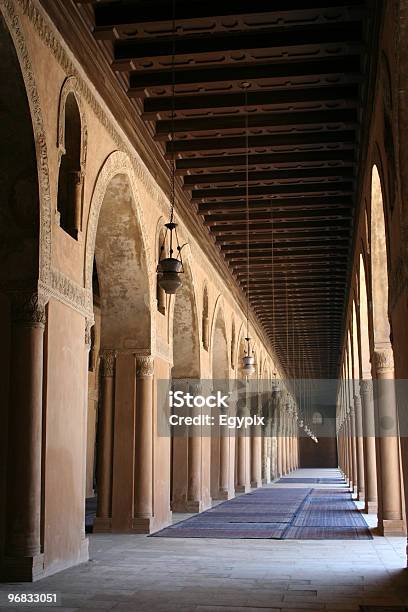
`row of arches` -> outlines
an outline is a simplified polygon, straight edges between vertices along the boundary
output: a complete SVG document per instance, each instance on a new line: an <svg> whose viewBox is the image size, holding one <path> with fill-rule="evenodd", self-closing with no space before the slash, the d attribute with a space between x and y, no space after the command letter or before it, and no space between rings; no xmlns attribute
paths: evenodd
<svg viewBox="0 0 408 612"><path fill-rule="evenodd" d="M229 380L241 377L239 361L243 353L243 313L227 292L223 299L220 280L213 284L191 253L187 252L183 287L173 300L165 297L156 286L155 257L164 205L155 201L135 171L135 160L115 147L92 115L74 77L64 78L48 116L56 118L51 130L33 134L33 107L40 100L31 68L29 89L20 65L29 57L26 49L18 56L6 20L1 18L1 34L3 82L8 84L1 93L1 107L9 120L0 123L4 141L11 142L10 154L2 147L0 178L5 195L0 207L0 230L3 256L0 265L1 334L5 341L0 375L7 400L1 405L0 458L0 572L9 579L32 580L88 559L88 545L85 533L85 497L97 494L96 531L150 533L171 521L171 511L184 506L199 512L211 503L211 497L230 496L294 468L297 462L295 423L285 412L284 402L274 408L258 405L253 409L266 411L289 434L286 442L273 442L269 418L269 436L241 442L232 436L196 436L178 440L158 435L159 381L188 381L192 385L204 377L223 387ZM256 336L257 376L270 381L275 368L269 350ZM35 119L40 122L41 108L35 106Z"/></svg>
<svg viewBox="0 0 408 612"><path fill-rule="evenodd" d="M404 386L402 381L395 381L393 340L390 322L390 296L388 272L390 259L387 227L386 220L390 209L384 196L383 184L378 167L374 164L371 175L371 197L366 206L364 218L364 225L351 292L351 300L346 339L344 349L338 407L339 462L359 498L364 501L366 512L377 513L379 533L384 534L402 533L406 532L404 501L404 484L401 458L400 427L402 414L398 415L398 385Z"/></svg>

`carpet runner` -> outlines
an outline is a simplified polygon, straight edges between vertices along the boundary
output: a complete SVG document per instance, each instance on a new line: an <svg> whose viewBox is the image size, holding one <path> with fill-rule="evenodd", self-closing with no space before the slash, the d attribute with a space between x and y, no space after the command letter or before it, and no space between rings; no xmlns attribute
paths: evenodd
<svg viewBox="0 0 408 612"><path fill-rule="evenodd" d="M293 489L274 487L257 490L221 503L213 508L177 523L151 535L151 537L236 539L294 539L298 540L315 539L373 539L366 523L352 500L351 494L345 489L327 489L323 490L308 488Z"/></svg>
<svg viewBox="0 0 408 612"><path fill-rule="evenodd" d="M346 482L341 478L297 478L295 477L291 478L283 477L278 480L278 483L289 483L289 484L293 483L298 484L310 484L308 485L316 484L341 485L346 486Z"/></svg>

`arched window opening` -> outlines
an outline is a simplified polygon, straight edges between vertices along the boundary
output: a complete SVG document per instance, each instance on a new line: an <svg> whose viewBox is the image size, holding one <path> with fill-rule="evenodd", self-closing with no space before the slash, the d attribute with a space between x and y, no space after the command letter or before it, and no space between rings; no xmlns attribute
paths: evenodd
<svg viewBox="0 0 408 612"><path fill-rule="evenodd" d="M202 323L202 341L204 349L208 351L209 345L209 312L208 293L208 289L205 285L203 295L203 300Z"/></svg>
<svg viewBox="0 0 408 612"><path fill-rule="evenodd" d="M59 215L60 227L75 239L78 239L78 235L81 230L82 208L83 188L83 175L81 165L81 149L82 131L80 111L74 94L71 91L66 98L65 107L65 117L64 140L62 154L59 171L58 188L57 208Z"/></svg>
<svg viewBox="0 0 408 612"><path fill-rule="evenodd" d="M166 294L163 288L162 289L157 281L157 274L156 276L156 291L157 309L162 315L166 315ZM161 248L164 242L165 236L163 228L160 232L159 236L157 252L157 261L159 261L161 257Z"/></svg>

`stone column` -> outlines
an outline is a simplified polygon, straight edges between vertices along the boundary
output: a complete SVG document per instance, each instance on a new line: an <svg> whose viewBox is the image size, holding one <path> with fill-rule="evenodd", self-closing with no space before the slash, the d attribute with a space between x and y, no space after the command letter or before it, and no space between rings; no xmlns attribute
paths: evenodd
<svg viewBox="0 0 408 612"><path fill-rule="evenodd" d="M357 454L356 431L356 423L354 401L350 408L350 412L349 416L350 420L351 447L352 458L351 456L352 463L352 475L353 491L356 496L358 490L357 467Z"/></svg>
<svg viewBox="0 0 408 612"><path fill-rule="evenodd" d="M105 351L101 354L101 404L98 421L99 429L98 460L97 470L98 478L98 497L97 516L94 525L94 532L105 532L111 530L112 503L113 442L113 425L115 377L115 365L116 355L113 350Z"/></svg>
<svg viewBox="0 0 408 612"><path fill-rule="evenodd" d="M284 465L283 464L283 428L282 415L279 407L278 409L277 433L277 477L280 478L283 474Z"/></svg>
<svg viewBox="0 0 408 612"><path fill-rule="evenodd" d="M135 484L134 511L133 530L140 533L149 533L152 527L153 509L153 384L154 362L152 356L136 356L136 421L135 444Z"/></svg>
<svg viewBox="0 0 408 612"><path fill-rule="evenodd" d="M286 412L284 414L284 425L283 446L283 470L285 475L288 474L289 469L288 466L288 422Z"/></svg>
<svg viewBox="0 0 408 612"><path fill-rule="evenodd" d="M354 402L356 429L356 438L357 460L357 495L359 500L363 500L365 493L364 468L364 458L363 435L363 429L362 412L361 399L359 389L355 389Z"/></svg>
<svg viewBox="0 0 408 612"><path fill-rule="evenodd" d="M236 492L245 493L250 491L250 485L249 462L250 459L249 454L249 444L250 438L243 428L236 431L237 450L238 454L237 459L237 479ZM245 417L250 415L250 411L245 406L238 411L239 416Z"/></svg>
<svg viewBox="0 0 408 612"><path fill-rule="evenodd" d="M378 429L376 441L378 448L377 452L380 462L378 489L378 529L382 535L397 534L404 534L404 526L402 518L402 508L399 453L398 425L395 390L393 351L391 345L374 350L374 366L377 382L376 396L378 413Z"/></svg>
<svg viewBox="0 0 408 612"><path fill-rule="evenodd" d="M363 425L364 470L365 488L365 513L377 513L378 508L377 497L377 480L376 457L375 426L375 420L373 394L373 385L371 376L364 375L364 379L360 381L361 401L362 405Z"/></svg>
<svg viewBox="0 0 408 612"><path fill-rule="evenodd" d="M272 430L272 421L269 415L266 420L262 438L263 467L262 472L262 483L267 484L271 482L272 458L272 442L271 438Z"/></svg>
<svg viewBox="0 0 408 612"><path fill-rule="evenodd" d="M188 448L188 495L186 512L199 512L203 511L202 494L202 426L193 426L189 429ZM202 390L199 384L190 385L190 391L194 396L201 394Z"/></svg>
<svg viewBox="0 0 408 612"><path fill-rule="evenodd" d="M345 427L346 459L347 477L348 483L351 489L353 486L352 462L351 440L350 429L350 420L349 415L347 412L344 423Z"/></svg>
<svg viewBox="0 0 408 612"><path fill-rule="evenodd" d="M262 433L260 425L253 425L250 430L251 458L251 488L257 488L262 486ZM251 412L251 416L256 420L261 414L259 402L260 400L259 389L254 398L254 406Z"/></svg>
<svg viewBox="0 0 408 612"><path fill-rule="evenodd" d="M8 430L7 497L7 520L4 569L6 579L16 581L34 581L42 576L44 569L41 538L42 438L43 378L43 358L44 332L46 319L45 300L37 293L18 293L10 296L12 324L11 336L10 391Z"/></svg>
<svg viewBox="0 0 408 612"><path fill-rule="evenodd" d="M220 447L220 455L219 478L219 489L218 494L214 497L217 499L227 500L232 498L234 494L233 490L231 490L230 481L230 452L231 448L230 441L230 434L231 430L226 426L220 426L219 430L220 440L219 439Z"/></svg>

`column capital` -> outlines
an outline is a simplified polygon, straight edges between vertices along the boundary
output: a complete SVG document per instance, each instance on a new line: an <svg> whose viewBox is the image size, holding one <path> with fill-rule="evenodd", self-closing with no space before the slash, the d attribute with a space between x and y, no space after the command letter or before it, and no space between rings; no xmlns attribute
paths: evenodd
<svg viewBox="0 0 408 612"><path fill-rule="evenodd" d="M87 318L85 320L85 344L90 347L92 343L92 335L91 330L94 325L94 320Z"/></svg>
<svg viewBox="0 0 408 612"><path fill-rule="evenodd" d="M152 377L154 372L154 357L150 356L136 356L136 372L137 378L143 378Z"/></svg>
<svg viewBox="0 0 408 612"><path fill-rule="evenodd" d="M370 378L362 378L364 379L360 379L360 391L361 395L367 395L370 391L372 388L372 379Z"/></svg>
<svg viewBox="0 0 408 612"><path fill-rule="evenodd" d="M376 374L382 374L394 371L394 361L393 350L391 346L387 346L385 347L375 349L373 355L373 363L375 370Z"/></svg>
<svg viewBox="0 0 408 612"><path fill-rule="evenodd" d="M102 377L113 377L115 372L116 355L116 351L112 350L106 350L101 353L102 369Z"/></svg>
<svg viewBox="0 0 408 612"><path fill-rule="evenodd" d="M9 294L11 306L11 316L13 323L18 324L41 325L45 325L46 321L46 306L48 299L43 295L35 291L16 291Z"/></svg>

